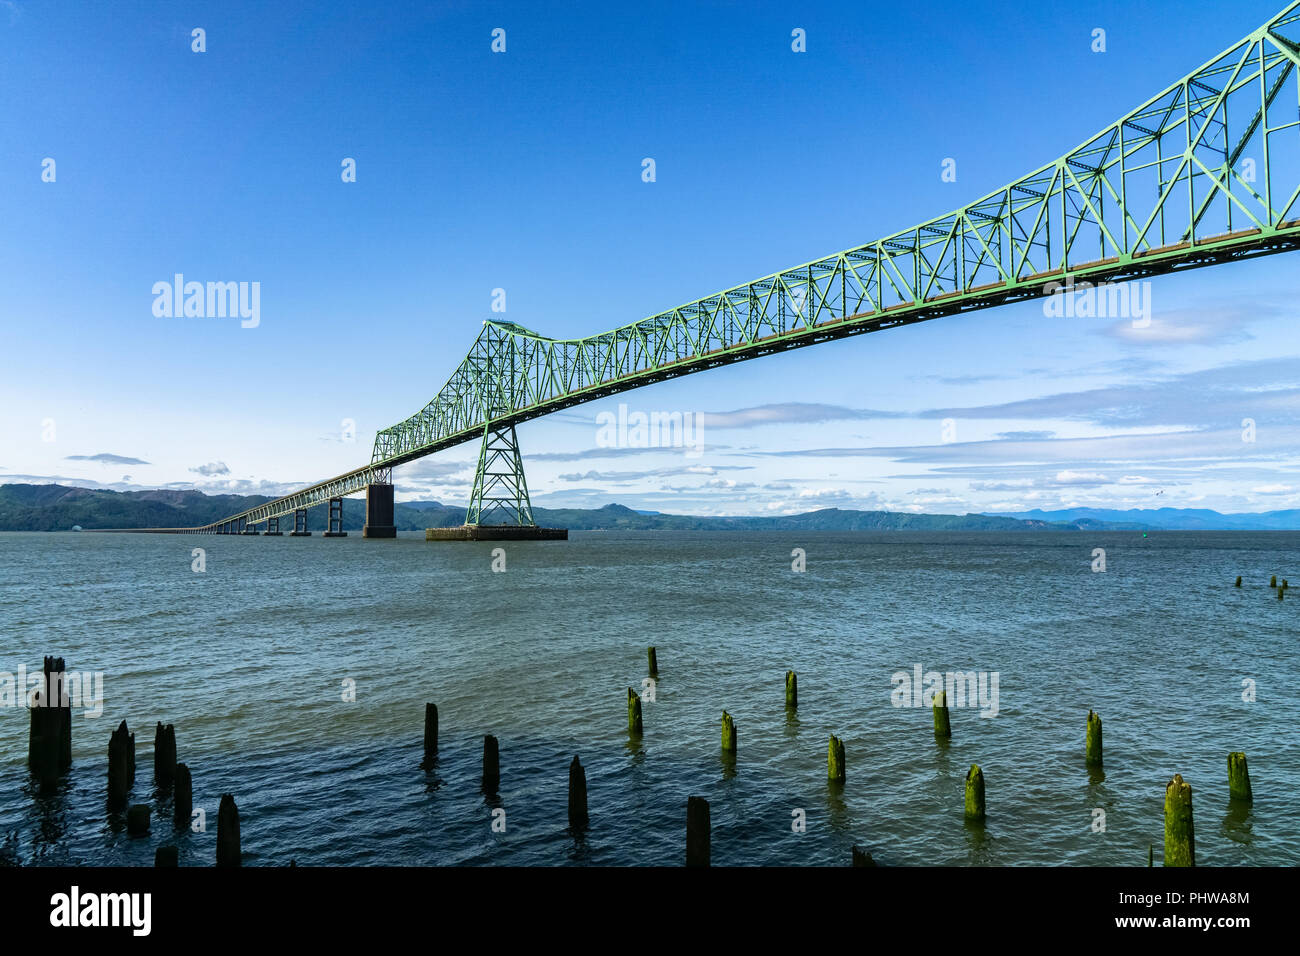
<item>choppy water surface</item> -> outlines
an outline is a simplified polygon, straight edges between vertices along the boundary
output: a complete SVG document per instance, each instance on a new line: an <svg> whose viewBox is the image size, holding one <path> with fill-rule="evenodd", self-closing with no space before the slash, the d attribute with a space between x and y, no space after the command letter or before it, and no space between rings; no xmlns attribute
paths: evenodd
<svg viewBox="0 0 1300 956"><path fill-rule="evenodd" d="M105 672L104 716L73 719L74 768L57 796L34 795L25 768L28 716L22 706L0 707L0 856L26 863L152 864L155 846L180 840L182 863L212 863L218 795L231 791L239 804L245 864L677 864L683 860L687 795L711 801L714 864L844 864L860 842L883 864L1144 865L1149 842L1161 853L1163 786L1176 771L1193 785L1198 863L1233 865L1300 864L1297 642L1300 638L1300 535L1241 533L804 534L577 533L567 542L507 543L507 572L491 571L491 544L426 543L419 534L391 540L64 534L0 534L0 671L38 670L43 654L62 654L71 670ZM954 708L952 743L936 744L930 710L892 706L893 673L923 669L998 672L998 716ZM124 717L136 734L139 770L133 799L159 808L150 838L131 838L104 805L109 733ZM193 771L195 804L208 810L208 832L172 835L168 798L152 792L154 721L175 723L179 756ZM587 768L592 826L581 839L566 830L567 764L576 753ZM660 675L639 742L626 734L626 688L643 687L647 645L657 645ZM973 761L985 771L990 815L982 828L963 822L963 777ZM1248 810L1228 805L1225 755L1246 751L1256 800ZM483 734L501 739L501 788L495 799L478 792ZM432 772L420 769L424 702L440 706L441 758ZM1105 773L1090 773L1082 761L1088 708L1104 717ZM832 732L846 741L848 782L828 786L825 748ZM740 730L735 764L721 757L718 722L725 707ZM799 674L798 716L783 709L784 672ZM1278 602L1266 585L1273 572L1296 583L1295 599ZM792 548L807 550L807 572L791 572ZM191 571L193 547L206 548L206 573ZM1091 571L1094 547L1106 548L1107 572ZM506 809L506 832L492 832L493 808ZM791 830L794 810L806 811L806 833ZM1243 701L1243 679L1254 680L1259 700ZM342 700L347 678L356 681L356 702ZM1105 832L1094 832L1095 808L1105 810Z"/></svg>

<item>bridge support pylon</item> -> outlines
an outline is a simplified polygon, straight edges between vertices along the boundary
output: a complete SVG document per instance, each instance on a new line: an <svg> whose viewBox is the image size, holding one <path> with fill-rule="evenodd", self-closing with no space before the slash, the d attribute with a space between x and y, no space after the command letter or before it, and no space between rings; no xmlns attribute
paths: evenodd
<svg viewBox="0 0 1300 956"><path fill-rule="evenodd" d="M339 497L329 498L329 512L327 529L324 533L323 537L346 537L348 533L342 530L342 511L343 499Z"/></svg>
<svg viewBox="0 0 1300 956"><path fill-rule="evenodd" d="M398 535L395 523L394 487L391 483L383 482L367 484L366 499L366 520L363 530L363 538L394 538Z"/></svg>
<svg viewBox="0 0 1300 956"><path fill-rule="evenodd" d="M307 529L307 508L301 508L294 511L294 530L290 532L290 536L311 536L312 533Z"/></svg>
<svg viewBox="0 0 1300 956"><path fill-rule="evenodd" d="M279 529L279 517L272 517L267 519L267 529L261 533L266 536L282 536L282 533Z"/></svg>
<svg viewBox="0 0 1300 956"><path fill-rule="evenodd" d="M567 529L541 528L537 526L532 510L514 426L492 427L490 417L484 431L475 479L465 525L459 527L426 529L426 540L520 540L567 539Z"/></svg>

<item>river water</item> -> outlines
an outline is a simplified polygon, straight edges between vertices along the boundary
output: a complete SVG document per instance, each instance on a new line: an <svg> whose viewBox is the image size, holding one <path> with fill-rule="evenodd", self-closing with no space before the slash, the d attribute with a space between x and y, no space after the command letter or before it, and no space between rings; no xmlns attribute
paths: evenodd
<svg viewBox="0 0 1300 956"><path fill-rule="evenodd" d="M214 862L218 797L229 791L239 804L245 865L458 865L673 864L684 861L686 797L710 800L714 865L843 865L860 843L883 865L1144 865L1150 843L1161 860L1163 787L1178 772L1193 786L1198 864L1300 864L1298 650L1300 638L1300 535L1285 533L854 533L574 532L568 542L505 543L505 572L492 570L494 543L426 543L420 534L391 539L0 533L0 672L38 671L43 654L64 656L68 670L103 674L102 714L73 708L73 768L55 794L36 792L26 772L28 714L15 693L0 706L0 858L7 862L152 865L155 846L178 842L183 866ZM952 709L952 741L936 743L930 708L902 706L895 676L917 669L982 674L985 700ZM138 772L132 800L155 806L152 835L132 838L105 804L107 739L123 718L136 734ZM153 726L174 723L179 759L189 765L207 831L172 831L169 795L153 791ZM592 826L580 835L566 827L567 766L576 753L586 768ZM657 645L660 672L639 740L627 734L626 689L648 692L645 647ZM989 816L981 827L963 820L963 778L973 762L985 772ZM1247 809L1228 803L1226 756L1246 751L1256 800ZM1082 759L1088 708L1104 718L1105 770L1091 772ZM501 784L496 797L480 792L482 736L500 738ZM424 702L438 704L441 728L438 764L421 768ZM826 781L828 735L844 739L847 781ZM734 761L720 753L720 717L725 708L739 727ZM784 673L798 671L799 710L784 709ZM1295 598L1277 601L1268 575L1295 579ZM805 550L806 571L792 571L792 549ZM1094 548L1105 549L1105 572L1094 571Z"/></svg>

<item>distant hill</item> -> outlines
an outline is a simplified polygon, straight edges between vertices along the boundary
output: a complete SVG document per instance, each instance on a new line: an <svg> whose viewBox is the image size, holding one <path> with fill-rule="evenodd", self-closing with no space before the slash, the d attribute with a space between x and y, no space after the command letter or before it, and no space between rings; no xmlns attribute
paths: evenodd
<svg viewBox="0 0 1300 956"><path fill-rule="evenodd" d="M1114 528L1117 524L1149 529L1176 530L1300 530L1300 510L1295 509L1258 513L1225 514L1209 509L1183 509L1166 507L1158 509L1141 509L1119 510L1087 508L1078 508L1055 511L999 512L995 514L1016 519L1052 522L1069 522L1092 521L1103 522Z"/></svg>
<svg viewBox="0 0 1300 956"><path fill-rule="evenodd" d="M1214 511L1174 509L1117 511L1092 509L1000 515L980 514L953 515L826 509L795 515L764 517L699 517L633 510L615 503L598 509L533 509L538 524L579 530L712 530L823 531L908 530L937 531L1138 530L1300 530L1300 510L1251 515L1222 515ZM266 496L208 495L198 491L164 490L123 492L52 485L0 484L0 531L40 531L86 529L201 526L273 499ZM397 503L394 520L399 530L412 531L463 524L466 506L429 501ZM344 529L356 532L364 526L365 498L344 499ZM324 530L327 510L315 507L308 512L309 530Z"/></svg>

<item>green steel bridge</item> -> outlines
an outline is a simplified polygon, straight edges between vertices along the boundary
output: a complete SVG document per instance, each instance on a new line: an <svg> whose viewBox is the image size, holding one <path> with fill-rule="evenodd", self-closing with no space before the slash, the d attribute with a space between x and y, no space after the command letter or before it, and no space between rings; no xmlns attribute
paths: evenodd
<svg viewBox="0 0 1300 956"><path fill-rule="evenodd" d="M369 464L204 527L156 530L190 533L247 533L262 523L274 534L280 517L294 515L296 528L306 529L306 508L330 502L332 532L345 495L380 490L366 521L382 537L392 522L392 469L467 441L479 441L481 449L467 525L534 525L514 426L555 411L660 381L810 345L1053 294L1063 286L1122 282L1300 248L1300 5L1297 1L1253 32L1064 155L957 210L865 244L736 286L598 335L559 341L506 321L486 321L467 355L435 397L415 415L377 433Z"/></svg>

